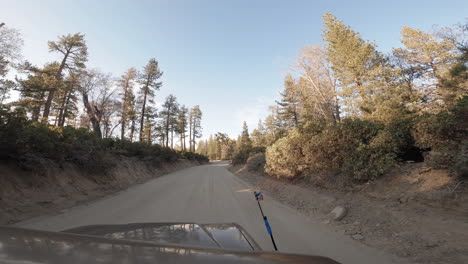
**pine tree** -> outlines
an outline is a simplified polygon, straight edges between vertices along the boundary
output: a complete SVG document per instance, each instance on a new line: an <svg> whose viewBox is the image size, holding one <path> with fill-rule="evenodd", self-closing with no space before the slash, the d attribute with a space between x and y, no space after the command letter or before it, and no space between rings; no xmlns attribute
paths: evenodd
<svg viewBox="0 0 468 264"><path fill-rule="evenodd" d="M77 116L78 112L78 108L77 104L78 102L78 98L77 94L79 83L78 75L71 71L64 81L64 85L58 91L58 95L56 96L57 100L57 104L58 112L56 125L62 128L65 124L66 119L73 119Z"/></svg>
<svg viewBox="0 0 468 264"><path fill-rule="evenodd" d="M129 139L132 143L133 142L135 135L136 127L136 123L138 115L137 116L136 102L136 98L134 94L133 93L129 93L128 96L128 109L127 116L128 120L130 123L130 130Z"/></svg>
<svg viewBox="0 0 468 264"><path fill-rule="evenodd" d="M279 107L279 118L281 118L286 126L291 127L295 127L299 125L299 118L300 120L299 114L300 110L299 109L299 96L300 98L299 92L295 84L293 77L289 74L285 77L284 86L285 90L280 93L281 99L280 101L276 101Z"/></svg>
<svg viewBox="0 0 468 264"><path fill-rule="evenodd" d="M253 130L251 134L252 146L255 147L266 147L267 145L267 143L265 135L266 132L262 120L259 120L257 128Z"/></svg>
<svg viewBox="0 0 468 264"><path fill-rule="evenodd" d="M155 108L151 106L147 106L146 111L144 123L143 133L143 137L141 142L144 142L150 145L153 143L153 139L156 134L157 136L157 132L154 131L155 126L156 127L155 123L155 119L159 116Z"/></svg>
<svg viewBox="0 0 468 264"><path fill-rule="evenodd" d="M285 127L282 122L280 118L278 118L278 106L274 106L270 107L271 114L266 117L264 122L265 128L265 137L266 143L267 145L271 145L277 140L285 135L286 131Z"/></svg>
<svg viewBox="0 0 468 264"><path fill-rule="evenodd" d="M88 53L87 52L87 47L84 38L84 34L77 33L71 36L70 34L61 36L58 41L49 41L48 44L50 52L57 52L63 55L61 62L55 74L56 83L57 85L62 78L62 73L65 68L71 70L84 68L86 66L84 64L87 60ZM45 104L43 114L43 118L45 122L47 122L50 111L55 94L59 88L55 86L49 87L49 92Z"/></svg>
<svg viewBox="0 0 468 264"><path fill-rule="evenodd" d="M144 68L143 71L139 77L139 82L142 86L139 92L140 94L140 98L139 102L141 103L140 122L140 132L139 141L142 142L144 137L143 133L144 127L144 123L146 116L146 106L148 101L154 98L154 94L156 90L159 90L162 85L162 82L156 82L162 76L163 72L160 71L157 60L152 58Z"/></svg>
<svg viewBox="0 0 468 264"><path fill-rule="evenodd" d="M247 124L244 120L241 136L240 134L238 149L239 152L245 150L246 150L252 147L252 144L249 133Z"/></svg>
<svg viewBox="0 0 468 264"><path fill-rule="evenodd" d="M211 134L208 140L208 156L210 159L211 160L216 160L217 158L217 143L215 139Z"/></svg>
<svg viewBox="0 0 468 264"><path fill-rule="evenodd" d="M444 38L440 38L435 35L405 26L402 29L402 42L406 48L399 48L393 50L395 56L401 61L403 61L403 70L406 74L409 85L419 93L423 111L437 111L445 108L455 101L455 99L467 93L467 86L461 86L449 87L444 84L449 77L449 73L452 67L457 64L457 60L460 56L461 52L457 48L456 42L452 39Z"/></svg>
<svg viewBox="0 0 468 264"><path fill-rule="evenodd" d="M380 63L379 56L375 49L375 45L363 40L360 35L330 13L327 13L323 16L325 28L323 32L323 37L326 42L327 57L331 64L335 75L343 89L342 96L346 99L345 102L347 106L347 112L355 114L370 114L372 105L368 103L369 97L372 93L373 84L372 84L375 67Z"/></svg>
<svg viewBox="0 0 468 264"><path fill-rule="evenodd" d="M182 151L186 151L186 136L188 124L188 110L187 108L184 104L180 109L179 114L178 112L177 128L176 132L179 134L180 138L180 142Z"/></svg>
<svg viewBox="0 0 468 264"><path fill-rule="evenodd" d="M133 107L134 101L133 103L134 97L133 90L135 81L138 75L136 68L130 68L122 75L118 82L118 85L121 90L122 101L121 106L120 115L121 137L120 135L121 140L125 139L125 135L126 127L127 123L132 121L131 117L132 117L134 111Z"/></svg>
<svg viewBox="0 0 468 264"><path fill-rule="evenodd" d="M189 127L190 147L190 151L194 152L196 148L195 143L196 138L200 138L202 135L202 129L201 125L202 113L199 106L197 105L193 107L192 107L189 113Z"/></svg>
<svg viewBox="0 0 468 264"><path fill-rule="evenodd" d="M21 106L29 112L33 121L38 121L42 107L44 106L45 101L47 92L51 86L57 87L61 85L56 84L55 74L59 66L58 63L53 63L47 64L41 69L36 67L31 66L27 68L28 76L24 79L17 79L19 85L17 89L20 93L20 99L15 103L20 106Z"/></svg>
<svg viewBox="0 0 468 264"><path fill-rule="evenodd" d="M175 96L171 94L166 98L165 102L162 107L162 110L160 114L164 128L164 134L165 140L164 145L169 148L169 139L171 142L171 146L173 149L173 134L175 131L177 127L178 119L177 121L179 110L179 106L178 104Z"/></svg>
<svg viewBox="0 0 468 264"><path fill-rule="evenodd" d="M223 151L229 143L229 139L228 135L224 133L219 132L217 133L216 133L214 137L216 145L216 159L220 160L225 158L223 155Z"/></svg>

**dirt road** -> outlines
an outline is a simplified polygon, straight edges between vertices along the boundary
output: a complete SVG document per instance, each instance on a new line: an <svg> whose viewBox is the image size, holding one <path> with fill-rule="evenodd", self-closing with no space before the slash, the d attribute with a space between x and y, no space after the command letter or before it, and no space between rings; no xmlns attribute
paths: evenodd
<svg viewBox="0 0 468 264"><path fill-rule="evenodd" d="M206 165L184 169L133 187L111 196L86 205L75 207L66 211L59 215L34 218L17 224L16 226L57 231L78 226L96 224L115 224L137 222L195 222L202 223L235 222L243 226L257 241L266 250L272 250L271 241L266 231L250 186L225 169L226 163L219 162ZM345 236L327 230L327 226L307 218L294 210L271 199L266 194L265 199L262 203L264 211L268 217L274 233L279 250L285 252L328 256L343 263L393 263L390 257L363 245Z"/></svg>

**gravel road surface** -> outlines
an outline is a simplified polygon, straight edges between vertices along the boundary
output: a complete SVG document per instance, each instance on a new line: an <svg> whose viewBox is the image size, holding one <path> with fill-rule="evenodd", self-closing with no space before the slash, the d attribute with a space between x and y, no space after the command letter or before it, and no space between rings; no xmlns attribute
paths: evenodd
<svg viewBox="0 0 468 264"><path fill-rule="evenodd" d="M236 222L241 225L251 234L264 250L269 251L273 250L270 238L267 233L256 202L253 195L252 187L231 173L226 169L227 163L223 162L216 162L206 165L188 168L151 180L143 184L133 186L121 192L85 205L78 206L67 210L58 215L38 217L16 224L17 226L45 230L58 231L79 226L97 224L116 224L142 222L175 222L220 223ZM294 210L280 203L273 200L266 194L262 206L265 214L269 219L279 251L285 252L327 256L343 263L381 263L394 263L390 257L366 246L346 236L327 230L327 225L307 218Z"/></svg>

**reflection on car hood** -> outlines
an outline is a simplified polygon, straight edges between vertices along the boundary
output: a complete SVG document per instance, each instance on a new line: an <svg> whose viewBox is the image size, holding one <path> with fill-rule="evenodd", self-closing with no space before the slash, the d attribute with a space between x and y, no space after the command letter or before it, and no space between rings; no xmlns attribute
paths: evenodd
<svg viewBox="0 0 468 264"><path fill-rule="evenodd" d="M336 264L337 262L324 257L251 251L214 248L184 245L164 244L153 242L110 238L104 237L58 232L51 232L9 227L0 227L0 263L17 263L40 264L50 263L55 264L63 263L80 264L126 263L130 264L169 263L201 263L205 264L210 263L259 263L295 263Z"/></svg>
<svg viewBox="0 0 468 264"><path fill-rule="evenodd" d="M132 223L134 224L112 225L94 225L75 228L62 231L63 232L88 235L98 236L117 239L136 240L141 240L159 243L167 243L183 245L191 245L214 248L238 249L243 250L261 250L260 246L253 239L240 225L234 223L212 224L178 223Z"/></svg>

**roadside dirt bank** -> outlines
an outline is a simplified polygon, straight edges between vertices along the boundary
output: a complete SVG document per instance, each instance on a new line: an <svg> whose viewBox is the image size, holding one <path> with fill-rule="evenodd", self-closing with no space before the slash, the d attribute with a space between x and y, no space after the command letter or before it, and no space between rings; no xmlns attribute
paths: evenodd
<svg viewBox="0 0 468 264"><path fill-rule="evenodd" d="M114 167L101 174L91 174L73 164L67 163L59 165L55 163L46 164L47 169L43 171L26 171L19 168L17 164L0 161L0 224L12 224L35 216L60 213L65 211L69 208L77 205L84 204L127 188L131 186L168 173L193 166L200 165L197 161L181 159L170 162L153 162L130 157L116 156L113 161Z"/></svg>
<svg viewBox="0 0 468 264"><path fill-rule="evenodd" d="M357 186L341 186L341 192L329 185L313 183L304 179L293 181L276 179L256 170L250 170L245 166L231 166L229 170L241 178L280 202L289 205L308 217L320 221L335 232L347 235L367 245L405 259L411 263L468 263L468 198L466 185L455 181L442 171L430 170L422 164L408 164L400 168L392 174L377 181ZM338 206L346 208L346 216L339 221L333 220L330 212Z"/></svg>

